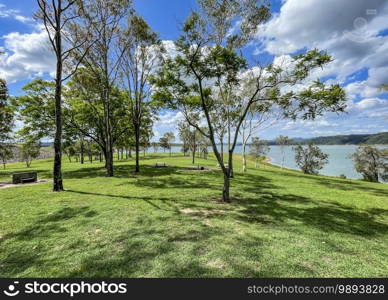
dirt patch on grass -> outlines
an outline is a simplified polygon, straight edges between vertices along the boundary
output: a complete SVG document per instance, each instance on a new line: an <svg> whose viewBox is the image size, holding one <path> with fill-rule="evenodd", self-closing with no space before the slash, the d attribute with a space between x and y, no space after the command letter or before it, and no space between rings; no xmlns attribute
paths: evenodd
<svg viewBox="0 0 388 300"><path fill-rule="evenodd" d="M217 215L224 214L227 212L224 210L211 209L211 210L202 209L198 210L189 208L184 208L186 209L180 209L179 211L183 214L185 214L193 216L204 216L204 217Z"/></svg>
<svg viewBox="0 0 388 300"><path fill-rule="evenodd" d="M42 179L32 183L18 184L13 184L9 182L1 182L0 185L0 189L3 189L16 187L27 186L39 184L44 183L50 182L51 180Z"/></svg>
<svg viewBox="0 0 388 300"><path fill-rule="evenodd" d="M220 269L224 269L225 265L225 264L222 260L217 258L217 259L212 260L206 263L206 266L213 268Z"/></svg>

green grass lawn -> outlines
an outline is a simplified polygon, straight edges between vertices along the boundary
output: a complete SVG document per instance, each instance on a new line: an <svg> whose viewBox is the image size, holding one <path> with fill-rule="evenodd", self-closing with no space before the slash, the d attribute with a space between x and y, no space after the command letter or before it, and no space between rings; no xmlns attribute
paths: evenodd
<svg viewBox="0 0 388 300"><path fill-rule="evenodd" d="M64 181L66 192L53 194L49 183L0 190L0 277L377 277L388 276L388 185L320 176L312 176L267 165L254 170L252 162L247 174L242 174L239 158L235 162L236 176L232 181L233 203L219 204L222 181L221 171L216 170L203 172L186 170L191 164L191 159L177 154L171 158L160 153L142 159L142 174L134 175L133 160L115 162L115 177L107 179L101 163L68 163L64 157ZM50 178L52 161L33 161L31 169L38 170L40 178ZM4 171L0 171L0 181L8 180L11 172L24 170L24 164L12 164ZM175 167L157 169L150 167L158 160ZM216 167L215 159L198 160L201 165Z"/></svg>

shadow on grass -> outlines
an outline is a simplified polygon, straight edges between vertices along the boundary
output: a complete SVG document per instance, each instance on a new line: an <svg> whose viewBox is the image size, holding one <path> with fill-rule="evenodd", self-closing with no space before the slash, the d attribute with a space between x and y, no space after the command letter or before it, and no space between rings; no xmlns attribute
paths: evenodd
<svg viewBox="0 0 388 300"><path fill-rule="evenodd" d="M99 253L89 256L82 260L78 270L74 270L69 274L65 274L66 277L143 277L198 277L216 273L200 261L200 257L205 251L204 247L213 236L222 235L220 230L200 225L176 232L164 226L158 226L158 223L146 218L142 222L132 225L130 229L124 232L112 241L115 246L116 251L115 255L103 254ZM184 251L181 247L182 243L190 243L190 247ZM155 265L155 260L158 260L159 268Z"/></svg>
<svg viewBox="0 0 388 300"><path fill-rule="evenodd" d="M264 176L249 174L237 174L232 181L232 192L234 184L239 184L238 201L223 206L212 204L206 199L198 199L182 200L178 194L171 197L120 195L71 190L66 191L70 193L146 202L155 210L167 210L171 212L163 215L139 216L137 220L128 225L123 224L123 230L109 241L89 245L80 239L68 244L66 248L78 250L84 246L88 253L72 271L64 270L60 276L69 277L137 277L144 276L175 277L215 277L228 274L223 273L226 265L229 273L247 277L262 277L281 276L280 271L267 269L257 270L252 265L239 263L235 257L238 246L241 251L240 256L248 258L252 256L251 249L256 249L255 260L260 259L260 251L266 245L256 234L230 237L233 228L205 225L207 220L238 222L245 226L260 225L280 228L284 230L298 230L294 225L299 223L305 225L306 231L346 234L368 238L386 234L388 230L388 225L378 220L387 215L387 210L381 209L361 210L334 202L317 201L310 198L292 194L282 194L282 190L273 184L272 180ZM56 234L67 236L71 234L65 226L75 218L80 218L84 221L98 215L88 207L78 208L64 208L50 215L41 216L40 220L20 231L4 237L0 242L10 239L15 239L24 241L5 257L1 264L3 268L1 272L9 276L16 275L31 267L49 267L56 263L44 257L49 250L47 245L35 251L25 245L30 240L45 245L45 240ZM152 188L217 188L214 193L218 196L222 177L217 171L192 175L188 181L178 176L188 174L181 168L165 168L157 169L149 168L137 177L137 181L131 184ZM210 243L222 254L222 259L205 257ZM132 166L116 166L116 176L127 178ZM85 168L71 173L81 179L92 171ZM313 270L300 266L306 274L314 275ZM327 243L335 251L340 251L340 245ZM310 180L327 180L321 178L304 176ZM216 238L222 239L221 244L214 245ZM301 176L283 173L284 176ZM343 184L335 180L327 179L336 183ZM173 223L176 227L171 229Z"/></svg>
<svg viewBox="0 0 388 300"><path fill-rule="evenodd" d="M308 175L296 171L292 172L282 171L281 176L289 177L297 179L297 178L301 178L313 181L318 184L323 186L346 191L357 191L357 190L368 193L371 193L378 196L388 196L388 191L383 189L368 187L363 184L365 182L361 180L337 179L326 176ZM260 171L264 172L272 173L274 170L267 170L263 169ZM381 183L381 184L383 188L383 184Z"/></svg>
<svg viewBox="0 0 388 300"><path fill-rule="evenodd" d="M123 199L134 201L143 201L149 204L155 208L157 209L164 210L163 208L155 204L154 202L161 201L171 201L171 199L170 198L152 197L143 197L145 196L140 197L123 195L119 195L107 194L91 192L80 191L74 190L68 189L70 190L66 190L66 192L84 195L98 196L105 197Z"/></svg>
<svg viewBox="0 0 388 300"><path fill-rule="evenodd" d="M65 207L55 212L42 216L38 216L40 219L33 224L29 226L27 226L24 230L6 235L0 240L0 242L4 242L6 240L11 238L15 238L19 240L28 240L33 239L36 237L48 237L52 234L56 232L66 232L66 229L61 225L65 222L73 218L83 217L86 218L91 218L97 215L97 212L88 208L90 207Z"/></svg>
<svg viewBox="0 0 388 300"><path fill-rule="evenodd" d="M0 239L0 245L6 241L11 239L11 247L13 251L8 253L6 257L0 261L1 268L0 271L0 276L16 276L18 274L31 267L37 267L48 263L49 259L45 257L48 245L46 245L45 240L50 239L54 235L60 236L68 232L66 225L71 219L80 218L80 220L89 219L99 215L96 211L92 210L88 207L66 207L51 213L39 216L37 221L20 231L8 234L4 236ZM34 246L24 244L34 240ZM54 260L52 263L56 263Z"/></svg>
<svg viewBox="0 0 388 300"><path fill-rule="evenodd" d="M172 175L180 169L175 167L159 168L152 168L149 166L142 166L140 173L136 174L135 172L135 167L132 165L116 165L114 168L114 178L130 178L134 176L141 176L156 177ZM106 177L106 168L99 166L94 167L85 167L75 170L68 171L64 170L64 178L74 179L91 178L102 177Z"/></svg>
<svg viewBox="0 0 388 300"><path fill-rule="evenodd" d="M382 209L377 215L376 212L366 210L359 211L352 207L333 202L323 202L315 203L314 200L295 195L285 195L267 192L261 196L259 201L252 199L245 199L242 205L245 208L240 211L238 218L242 221L251 223L255 222L268 225L269 224L279 225L283 226L296 221L309 227L318 229L320 231L329 233L333 232L350 234L367 237L387 234L388 230L388 225L379 221L377 216L388 213Z"/></svg>

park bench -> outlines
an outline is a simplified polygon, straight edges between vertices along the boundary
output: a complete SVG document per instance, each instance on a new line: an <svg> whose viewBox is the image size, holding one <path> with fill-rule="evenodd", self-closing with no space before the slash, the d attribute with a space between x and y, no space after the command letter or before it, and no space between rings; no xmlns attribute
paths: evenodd
<svg viewBox="0 0 388 300"><path fill-rule="evenodd" d="M167 167L167 164L163 162L157 162L154 167L156 168L160 168Z"/></svg>
<svg viewBox="0 0 388 300"><path fill-rule="evenodd" d="M31 182L37 182L37 172L35 171L31 171L29 172L25 172L13 173L12 176L12 183L15 184L21 184Z"/></svg>

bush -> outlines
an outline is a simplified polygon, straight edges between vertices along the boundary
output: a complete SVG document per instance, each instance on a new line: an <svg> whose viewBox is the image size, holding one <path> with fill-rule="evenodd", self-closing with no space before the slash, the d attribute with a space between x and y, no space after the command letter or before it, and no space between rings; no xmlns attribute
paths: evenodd
<svg viewBox="0 0 388 300"><path fill-rule="evenodd" d="M379 182L379 178L384 181L388 181L388 151L384 150L380 150L375 147L371 146L359 146L356 152L350 156L353 158L354 164L356 171L362 174L364 180L372 182Z"/></svg>
<svg viewBox="0 0 388 300"><path fill-rule="evenodd" d="M297 145L294 149L295 153L295 160L300 169L306 174L318 174L318 171L323 168L323 167L328 161L328 154L323 153L318 146L312 145L314 144L309 144L305 149L302 145Z"/></svg>

